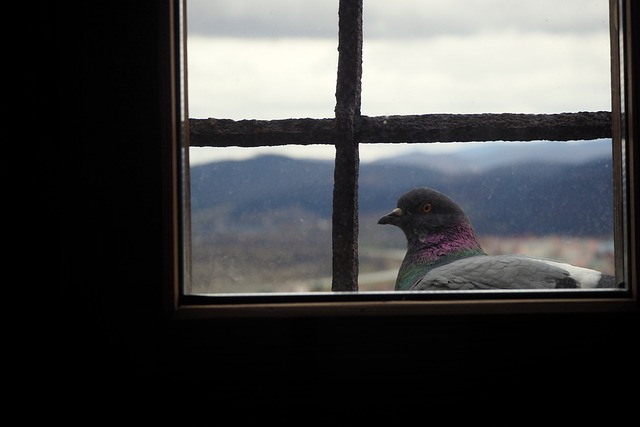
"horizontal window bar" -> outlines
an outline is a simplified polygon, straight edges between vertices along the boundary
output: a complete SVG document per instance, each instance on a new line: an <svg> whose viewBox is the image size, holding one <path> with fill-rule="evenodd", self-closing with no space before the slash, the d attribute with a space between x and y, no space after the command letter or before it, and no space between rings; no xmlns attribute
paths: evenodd
<svg viewBox="0 0 640 427"><path fill-rule="evenodd" d="M464 142L475 141L588 140L611 137L611 113L602 111L552 114L519 114L511 113L489 114L435 114L399 116L360 117L358 124L358 139L363 143L395 143ZM326 144L335 144L334 119L239 120L209 118L205 119L189 119L190 135L190 146L201 147L220 147L231 146L248 147Z"/></svg>
<svg viewBox="0 0 640 427"><path fill-rule="evenodd" d="M438 114L407 116L367 117L359 124L360 140L365 143L413 142L417 143L434 142L506 141L552 140L556 141L579 140L588 140L611 137L611 116L609 112L581 112L577 113L545 114L515 114L511 113L491 114Z"/></svg>
<svg viewBox="0 0 640 427"><path fill-rule="evenodd" d="M228 119L210 119L189 119L189 145L196 147L219 147L230 146L247 147L278 146L294 144L308 145L315 144L334 144L335 137L334 126L334 119L307 119L259 120L244 120L236 121Z"/></svg>

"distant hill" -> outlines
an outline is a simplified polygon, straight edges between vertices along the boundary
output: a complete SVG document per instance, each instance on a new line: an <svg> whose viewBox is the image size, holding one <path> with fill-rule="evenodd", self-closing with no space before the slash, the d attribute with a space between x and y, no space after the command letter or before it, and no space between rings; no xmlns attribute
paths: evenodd
<svg viewBox="0 0 640 427"><path fill-rule="evenodd" d="M360 215L373 217L384 214L394 207L400 195L413 187L428 186L448 194L463 206L479 233L503 235L530 234L609 235L613 230L612 177L610 141L604 140L581 145L564 143L553 147L552 143L518 144L481 144L460 152L433 155L418 154L361 164L359 181ZM242 161L225 161L196 166L191 169L191 206L194 217L211 217L209 222L233 226L233 217L264 219L275 215L286 221L286 212L295 213L296 218L331 219L333 163L329 161L300 160L277 156L264 156Z"/></svg>
<svg viewBox="0 0 640 427"><path fill-rule="evenodd" d="M418 151L381 160L382 164L424 165L429 164L438 170L443 172L456 174L474 172L482 172L502 166L537 163L547 163L577 165L601 158L611 157L611 139L599 139L592 141L566 142L538 141L525 143L487 142L479 143L466 143L463 149L456 151L444 153L439 153L435 150L428 154L423 151Z"/></svg>

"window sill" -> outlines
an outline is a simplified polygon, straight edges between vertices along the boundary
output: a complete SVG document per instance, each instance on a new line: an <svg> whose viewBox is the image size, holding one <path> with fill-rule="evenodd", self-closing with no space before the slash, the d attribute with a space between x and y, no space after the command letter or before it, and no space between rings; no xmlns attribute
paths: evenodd
<svg viewBox="0 0 640 427"><path fill-rule="evenodd" d="M455 315L525 314L574 313L639 312L638 300L632 297L630 293L624 290L616 291L607 290L601 292L587 291L570 294L566 291L558 292L509 292L504 294L493 292L481 294L475 292L473 300L460 291L452 297L451 293L444 294L405 292L399 293L369 294L347 293L264 296L190 296L184 298L184 302L176 307L172 314L173 319L199 319L229 317L333 317L378 316Z"/></svg>

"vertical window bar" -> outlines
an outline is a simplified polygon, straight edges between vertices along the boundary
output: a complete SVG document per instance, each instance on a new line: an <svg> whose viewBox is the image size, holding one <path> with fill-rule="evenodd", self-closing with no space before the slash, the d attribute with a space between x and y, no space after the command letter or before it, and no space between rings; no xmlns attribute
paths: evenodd
<svg viewBox="0 0 640 427"><path fill-rule="evenodd" d="M624 282L628 283L627 271L626 266L628 265L627 254L628 243L626 239L628 232L626 222L626 177L625 173L626 141L624 118L625 114L624 107L624 87L625 83L624 74L624 6L622 0L609 0L610 12L610 45L611 51L612 125L614 188L614 215L615 275L618 283Z"/></svg>
<svg viewBox="0 0 640 427"><path fill-rule="evenodd" d="M362 22L363 0L341 0L339 4L339 50L336 96L335 119L336 138L335 142L336 152L334 176L332 231L332 266L333 270L332 291L358 291L358 193L359 152L356 128L360 118L362 62Z"/></svg>

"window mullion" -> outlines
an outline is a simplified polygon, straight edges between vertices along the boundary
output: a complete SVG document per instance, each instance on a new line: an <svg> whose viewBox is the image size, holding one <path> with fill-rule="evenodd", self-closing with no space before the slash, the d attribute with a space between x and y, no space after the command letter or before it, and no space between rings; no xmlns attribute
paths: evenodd
<svg viewBox="0 0 640 427"><path fill-rule="evenodd" d="M362 62L362 20L363 0L341 0L339 6L339 50L336 95L335 120L336 137L335 141L336 153L334 177L332 232L332 264L333 272L332 291L358 291L358 285L358 182L359 158L357 125L360 118Z"/></svg>

